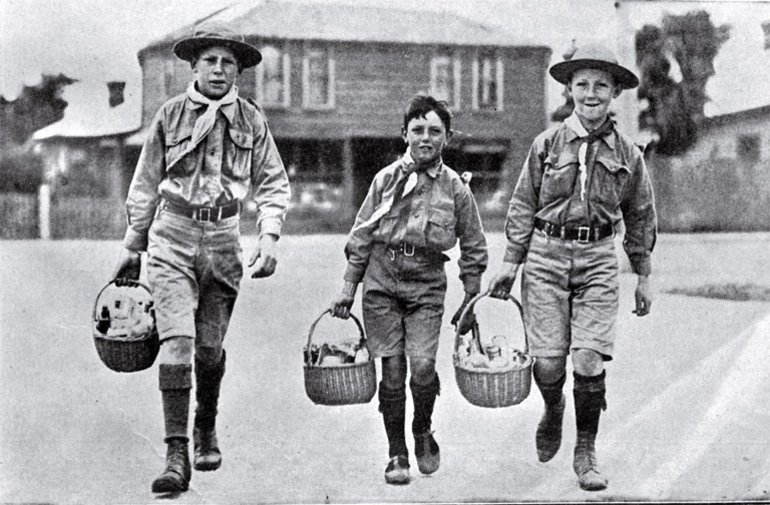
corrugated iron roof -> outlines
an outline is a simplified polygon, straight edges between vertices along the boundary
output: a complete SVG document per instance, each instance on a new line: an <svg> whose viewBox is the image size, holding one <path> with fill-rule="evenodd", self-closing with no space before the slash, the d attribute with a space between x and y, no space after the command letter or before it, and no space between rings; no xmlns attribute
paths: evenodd
<svg viewBox="0 0 770 505"><path fill-rule="evenodd" d="M192 25L184 27L149 45L140 54L153 47L170 44L190 34L194 26L203 21L218 21L230 23L233 28L248 37L255 36L291 40L310 40L437 45L510 47L517 46L543 46L519 34L483 24L449 12L443 12L335 4L313 4L294 2L264 0L256 5L254 1L239 3L216 12Z"/></svg>

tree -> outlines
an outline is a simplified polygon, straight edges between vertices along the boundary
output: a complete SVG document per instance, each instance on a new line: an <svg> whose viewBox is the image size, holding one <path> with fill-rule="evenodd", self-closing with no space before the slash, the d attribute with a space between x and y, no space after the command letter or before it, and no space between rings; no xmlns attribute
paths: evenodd
<svg viewBox="0 0 770 505"><path fill-rule="evenodd" d="M711 22L709 14L704 11L695 11L681 16L665 15L661 27L646 24L636 35L637 64L641 74L638 98L648 104L639 115L640 128L652 131L659 138L655 143L656 152L663 155L679 155L696 143L698 122L704 117L704 108L708 99L705 90L708 79L714 75L713 62L722 44L729 39L730 25L724 25L717 27Z"/></svg>

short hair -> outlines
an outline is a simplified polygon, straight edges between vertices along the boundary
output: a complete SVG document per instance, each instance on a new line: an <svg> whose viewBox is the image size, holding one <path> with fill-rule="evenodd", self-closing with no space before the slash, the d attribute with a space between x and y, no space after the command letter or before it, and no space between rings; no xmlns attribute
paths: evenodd
<svg viewBox="0 0 770 505"><path fill-rule="evenodd" d="M223 47L228 49L232 52L237 64L238 74L241 74L244 68L242 63L238 57L238 54L232 47L225 43L213 42L201 45L194 54L190 61L190 65L192 69L202 53L212 47Z"/></svg>
<svg viewBox="0 0 770 505"><path fill-rule="evenodd" d="M433 111L438 115L445 127L448 133L451 129L451 124L452 114L446 101L438 100L431 96L418 94L411 99L406 108L403 127L406 130L410 121L416 118L424 118L429 112Z"/></svg>

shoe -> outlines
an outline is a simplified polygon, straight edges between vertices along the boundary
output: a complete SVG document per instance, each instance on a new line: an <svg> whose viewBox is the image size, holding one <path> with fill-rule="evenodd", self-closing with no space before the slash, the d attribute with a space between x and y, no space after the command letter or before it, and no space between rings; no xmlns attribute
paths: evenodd
<svg viewBox="0 0 770 505"><path fill-rule="evenodd" d="M595 452L595 434L585 434L579 432L575 448L574 455L573 468L578 478L581 489L588 491L597 491L606 489L608 482L607 478L602 475L597 464Z"/></svg>
<svg viewBox="0 0 770 505"><path fill-rule="evenodd" d="M414 435L415 439L415 455L417 460L419 471L423 474L431 474L439 469L440 461L440 449L431 431L427 431L420 434Z"/></svg>
<svg viewBox="0 0 770 505"><path fill-rule="evenodd" d="M550 407L546 407L545 411L538 425L536 433L536 446L539 462L549 462L557 453L561 444L563 419L565 408L565 396L562 395L559 403Z"/></svg>
<svg viewBox="0 0 770 505"><path fill-rule="evenodd" d="M179 440L173 439L168 442L166 461L166 466L162 474L155 479L152 484L152 492L157 493L171 493L187 491L191 477L191 471L188 450L188 442Z"/></svg>
<svg viewBox="0 0 770 505"><path fill-rule="evenodd" d="M397 485L408 484L410 480L408 457L399 455L399 456L392 457L388 464L385 471L385 479L388 484L395 484Z"/></svg>
<svg viewBox="0 0 770 505"><path fill-rule="evenodd" d="M212 471L216 470L221 466L222 460L222 456L219 448L215 429L208 431L202 430L196 427L193 431L194 449L194 469L200 471Z"/></svg>

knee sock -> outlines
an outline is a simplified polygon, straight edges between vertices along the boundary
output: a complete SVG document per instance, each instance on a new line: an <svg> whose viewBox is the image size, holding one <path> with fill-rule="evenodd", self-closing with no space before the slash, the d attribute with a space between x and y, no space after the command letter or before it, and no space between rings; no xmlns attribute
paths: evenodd
<svg viewBox="0 0 770 505"><path fill-rule="evenodd" d="M409 383L414 405L414 417L412 425L413 434L419 434L430 431L432 422L432 415L434 408L436 398L440 393L440 383L438 374L435 374L433 381L427 385L421 385L416 383L412 377Z"/></svg>
<svg viewBox="0 0 770 505"><path fill-rule="evenodd" d="M195 363L196 393L196 411L194 423L195 427L205 431L212 431L215 427L215 425L221 382L226 370L226 354L223 349L219 364L212 367L207 367L196 356Z"/></svg>
<svg viewBox="0 0 770 505"><path fill-rule="evenodd" d="M164 441L168 443L175 439L188 442L189 438L187 433L190 397L190 390L192 385L191 374L192 366L188 364L159 364L159 389L161 390L166 434Z"/></svg>
<svg viewBox="0 0 770 505"><path fill-rule="evenodd" d="M403 386L397 389L387 389L381 381L379 388L379 410L382 414L386 432L389 443L389 458L400 455L408 456L408 452L405 439L405 418L406 388Z"/></svg>
<svg viewBox="0 0 770 505"><path fill-rule="evenodd" d="M576 422L578 433L583 433L595 435L598 431L599 420L602 410L606 410L605 387L605 381L606 373L604 370L600 375L594 376L584 376L577 373L573 373L575 381L573 394L574 394L576 417Z"/></svg>
<svg viewBox="0 0 770 505"><path fill-rule="evenodd" d="M535 381L547 407L553 406L560 403L562 396L563 387L566 381L566 371L561 377L554 382L549 384L545 383L535 374L533 374Z"/></svg>

